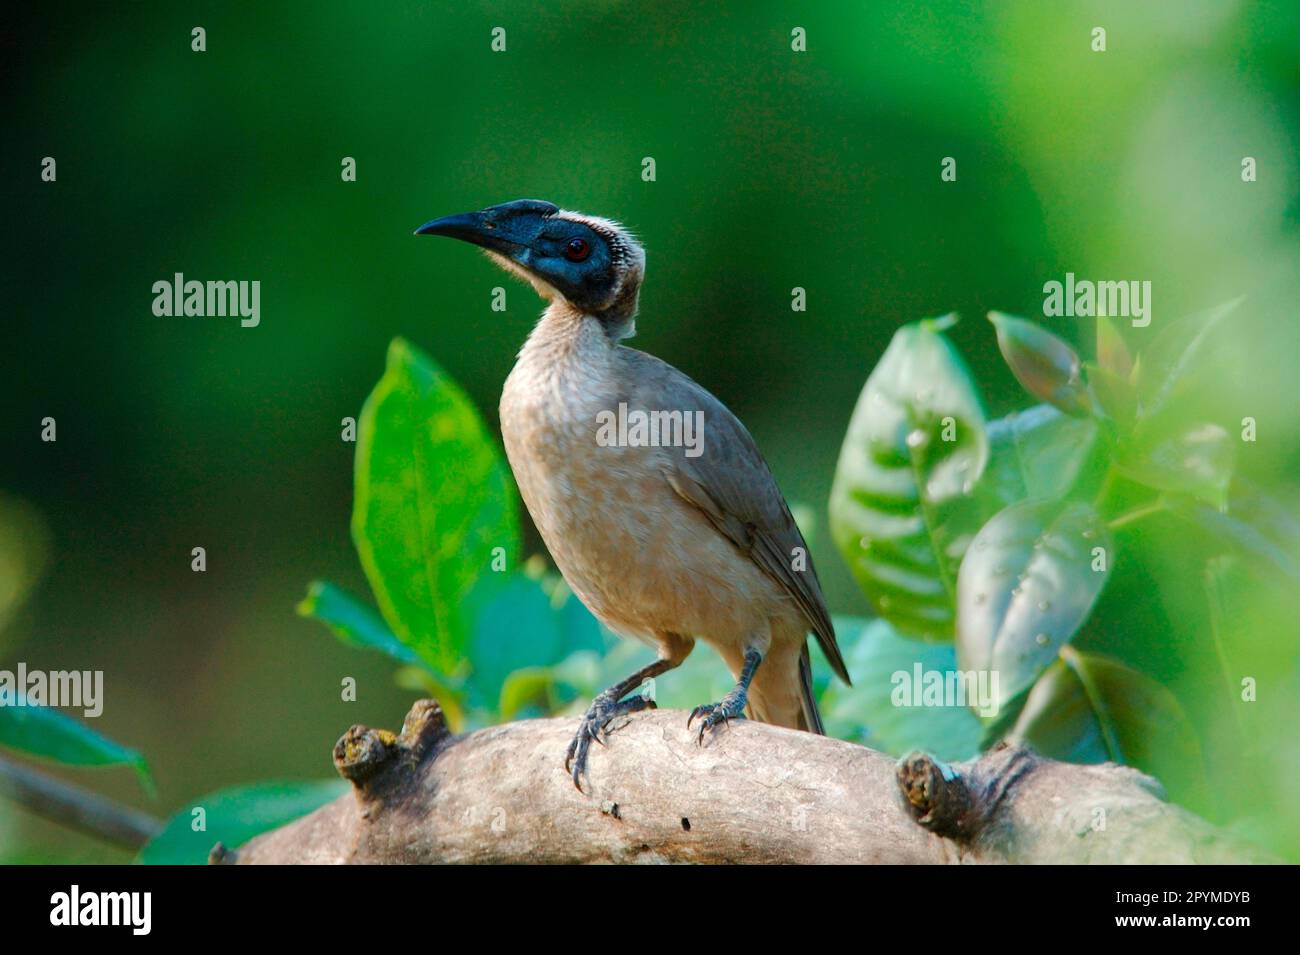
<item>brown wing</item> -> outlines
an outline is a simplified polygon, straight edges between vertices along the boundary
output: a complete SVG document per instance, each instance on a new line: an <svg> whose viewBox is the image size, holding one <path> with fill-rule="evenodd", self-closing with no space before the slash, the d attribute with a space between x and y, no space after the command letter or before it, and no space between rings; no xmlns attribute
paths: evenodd
<svg viewBox="0 0 1300 955"><path fill-rule="evenodd" d="M631 365L637 406L653 409L703 411L703 452L694 458L680 452L673 456L665 477L678 495L704 513L710 522L784 589L799 606L835 673L848 684L849 679L809 551L769 468L744 425L713 395L675 368L645 353L626 348L620 349ZM796 554L803 554L806 569L794 570Z"/></svg>

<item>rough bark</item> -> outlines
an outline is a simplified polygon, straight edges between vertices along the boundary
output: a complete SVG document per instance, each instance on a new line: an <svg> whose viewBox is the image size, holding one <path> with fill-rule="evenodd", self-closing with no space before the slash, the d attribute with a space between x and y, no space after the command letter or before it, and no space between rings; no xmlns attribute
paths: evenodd
<svg viewBox="0 0 1300 955"><path fill-rule="evenodd" d="M401 735L355 726L335 746L335 764L354 790L296 822L258 837L236 852L216 846L211 861L230 863L569 863L614 862L784 863L1226 862L1274 861L1263 852L1163 799L1157 782L1132 769L1113 765L1080 766L1043 759L1020 747L1002 747L968 763L948 766L920 753L899 761L858 745L747 721L735 721L698 747L681 712L655 711L634 715L592 754L587 792L577 792L561 763L575 724L572 718L522 721L453 737L433 701L419 701L408 716Z"/></svg>

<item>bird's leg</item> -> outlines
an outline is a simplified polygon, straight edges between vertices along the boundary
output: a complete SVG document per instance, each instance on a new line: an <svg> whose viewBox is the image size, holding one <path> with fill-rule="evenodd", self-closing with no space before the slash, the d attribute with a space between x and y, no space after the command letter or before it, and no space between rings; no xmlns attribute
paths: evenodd
<svg viewBox="0 0 1300 955"><path fill-rule="evenodd" d="M762 660L762 652L752 647L745 650L742 671L736 686L717 703L703 704L695 707L688 718L688 729L696 718L702 718L696 742L701 746L706 732L734 718L743 718L749 687L756 671Z"/></svg>
<svg viewBox="0 0 1300 955"><path fill-rule="evenodd" d="M657 676L675 667L677 663L671 660L659 659L597 695L583 718L577 733L568 747L565 763L566 771L570 771L575 785L581 791L581 777L585 775L588 752L593 740L604 745L601 735L603 730L608 736L607 726L614 719L622 715L656 707L655 702L639 694L628 699L623 699L630 691L639 686L646 680Z"/></svg>

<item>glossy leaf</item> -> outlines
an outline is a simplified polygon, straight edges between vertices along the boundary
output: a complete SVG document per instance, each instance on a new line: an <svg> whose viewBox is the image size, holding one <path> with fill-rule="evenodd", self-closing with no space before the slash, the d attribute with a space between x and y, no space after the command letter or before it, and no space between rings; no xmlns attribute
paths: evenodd
<svg viewBox="0 0 1300 955"><path fill-rule="evenodd" d="M958 583L957 657L960 669L997 672L1001 702L1008 702L1029 687L1070 641L1087 618L1106 581L1111 566L1110 541L1105 524L1087 503L1028 501L1008 507L989 521L976 537L962 565Z"/></svg>
<svg viewBox="0 0 1300 955"><path fill-rule="evenodd" d="M975 701L935 693L936 682L952 682L957 667L952 643L926 643L901 636L884 620L836 617L837 637L855 684L850 688L833 679L821 694L821 713L829 734L899 756L914 750L923 750L950 762L975 755L983 727L967 704Z"/></svg>
<svg viewBox="0 0 1300 955"><path fill-rule="evenodd" d="M361 561L384 618L396 636L443 674L452 671L463 658L470 630L461 605L476 580L491 566L495 548L503 548L510 567L518 549L519 532L515 492L504 462L469 399L434 363L399 338L391 344L385 373L363 407L359 422L356 458L353 535Z"/></svg>
<svg viewBox="0 0 1300 955"><path fill-rule="evenodd" d="M1235 442L1218 424L1205 422L1186 424L1164 415L1161 419L1145 422L1129 440L1123 443L1115 462L1117 469L1127 477L1157 490L1186 493L1218 506L1224 504L1235 462Z"/></svg>
<svg viewBox="0 0 1300 955"><path fill-rule="evenodd" d="M1093 453L1098 431L1096 423L1092 419L1066 416L1050 405L1040 404L990 422L987 428L990 451L989 463L980 487L980 495L993 501L995 511L1007 505L1027 499L1054 499L1066 495L1077 483Z"/></svg>
<svg viewBox="0 0 1300 955"><path fill-rule="evenodd" d="M1174 514L1198 526L1234 552L1251 559L1251 566L1268 568L1289 585L1300 583L1300 532L1295 517L1275 502L1257 495L1238 498L1234 493L1227 512L1199 500L1177 495L1168 498L1167 507Z"/></svg>
<svg viewBox="0 0 1300 955"><path fill-rule="evenodd" d="M306 617L313 617L326 624L343 644L357 648L377 650L405 664L427 666L415 652L396 638L378 614L336 586L325 581L314 581L309 586L307 595L296 607L297 614Z"/></svg>
<svg viewBox="0 0 1300 955"><path fill-rule="evenodd" d="M604 640L595 621L575 597L569 597L557 608L539 582L519 572L509 575L491 575L483 580L470 597L469 606L473 622L467 653L470 669L465 683L471 704L494 711L507 708L502 694L508 678L519 670L545 668L558 663L576 651L603 649Z"/></svg>
<svg viewBox="0 0 1300 955"><path fill-rule="evenodd" d="M184 807L169 820L161 832L142 849L137 858L140 863L166 865L205 865L211 850L218 841L229 849L236 849L257 835L288 823L309 813L349 791L349 784L344 779L306 782L268 782L225 789L205 795ZM203 809L204 830L195 831L196 816L194 810Z"/></svg>
<svg viewBox="0 0 1300 955"><path fill-rule="evenodd" d="M0 684L0 745L32 756L71 766L96 766L123 765L133 767L146 791L153 792L153 785L148 766L142 754L92 730L83 723L53 708L28 702L26 695Z"/></svg>
<svg viewBox="0 0 1300 955"><path fill-rule="evenodd" d="M607 633L604 654L588 650L577 652L551 669L555 697L568 699L567 713L584 712L596 694L656 659L654 651L644 644ZM660 708L688 711L702 702L715 702L734 687L735 681L718 654L703 648L703 652L695 652L678 668L654 680L652 695Z"/></svg>
<svg viewBox="0 0 1300 955"><path fill-rule="evenodd" d="M976 485L989 458L983 411L966 365L942 333L943 323L926 321L901 327L866 383L853 414L839 458L830 499L830 525L833 538L875 611L907 635L950 638L953 626L955 573L973 528L959 522L960 503Z"/></svg>
<svg viewBox="0 0 1300 955"><path fill-rule="evenodd" d="M1113 660L1068 647L1035 684L1009 738L1028 744L1046 756L1073 762L1088 763L1112 761L1133 765L1184 791L1199 786L1203 766L1198 738L1176 698L1161 684Z"/></svg>
<svg viewBox="0 0 1300 955"><path fill-rule="evenodd" d="M1226 318L1234 312L1244 299L1239 298L1203 312L1176 320L1157 334L1149 346L1141 350L1141 364L1134 374L1142 400L1142 411L1145 416L1153 416L1163 411L1173 398L1192 383L1192 378L1199 364L1212 353L1213 338Z"/></svg>
<svg viewBox="0 0 1300 955"><path fill-rule="evenodd" d="M1080 360L1074 349L1062 339L1034 323L998 312L989 312L989 319L995 327L999 349L1011 370L1023 387L1033 396L1073 415L1087 414L1092 409L1086 386L1082 381Z"/></svg>

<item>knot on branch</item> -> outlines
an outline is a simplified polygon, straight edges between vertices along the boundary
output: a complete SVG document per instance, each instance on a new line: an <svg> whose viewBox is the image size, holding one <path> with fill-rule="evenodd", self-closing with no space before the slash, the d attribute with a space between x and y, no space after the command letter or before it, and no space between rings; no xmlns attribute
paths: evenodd
<svg viewBox="0 0 1300 955"><path fill-rule="evenodd" d="M422 759L439 743L450 735L444 716L438 703L431 699L422 699L415 702L405 718L401 732L397 742L398 746L417 761Z"/></svg>
<svg viewBox="0 0 1300 955"><path fill-rule="evenodd" d="M897 779L913 819L921 826L939 835L954 838L970 837L975 819L975 796L964 777L954 768L925 753L912 753L900 761L897 768Z"/></svg>
<svg viewBox="0 0 1300 955"><path fill-rule="evenodd" d="M912 753L900 761L897 768L897 779L912 817L919 825L941 836L968 843L991 827L1008 796L1038 762L1033 753L1025 747L1001 743L975 760L958 767L951 766L925 753Z"/></svg>
<svg viewBox="0 0 1300 955"><path fill-rule="evenodd" d="M342 777L351 781L358 790L370 790L380 774L396 768L412 770L450 734L440 707L435 700L417 700L406 717L400 735L388 730L369 728L355 724L340 738L334 747L333 758L337 770Z"/></svg>
<svg viewBox="0 0 1300 955"><path fill-rule="evenodd" d="M397 736L390 731L372 729L359 725L354 725L348 729L335 745L333 756L336 768L340 775L356 784L362 783L374 776L391 761L396 752Z"/></svg>

